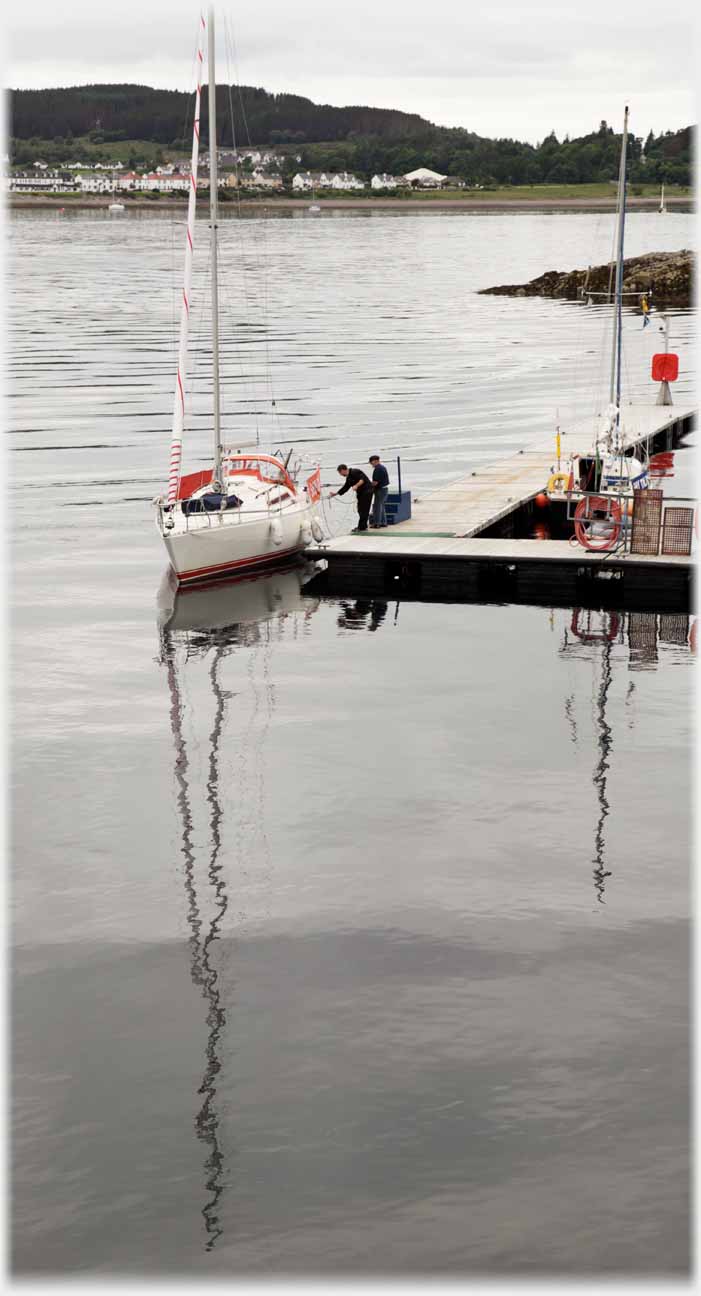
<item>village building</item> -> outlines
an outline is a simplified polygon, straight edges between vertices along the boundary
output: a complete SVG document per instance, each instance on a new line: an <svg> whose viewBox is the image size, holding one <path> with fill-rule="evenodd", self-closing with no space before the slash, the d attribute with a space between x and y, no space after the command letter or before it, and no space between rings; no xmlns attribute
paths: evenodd
<svg viewBox="0 0 701 1296"><path fill-rule="evenodd" d="M397 179L393 176L385 173L373 175L370 182L372 190L387 189L396 189L398 184Z"/></svg>
<svg viewBox="0 0 701 1296"><path fill-rule="evenodd" d="M245 173L229 172L224 180L219 182L226 188L235 188L248 189L253 188L273 190L281 189L283 185L282 176L256 169L250 174Z"/></svg>
<svg viewBox="0 0 701 1296"><path fill-rule="evenodd" d="M111 175L94 175L78 174L75 178L75 182L80 191L86 193L105 193L112 192L115 187L113 179Z"/></svg>
<svg viewBox="0 0 701 1296"><path fill-rule="evenodd" d="M282 177L278 174L267 172L259 169L255 169L250 180L251 184L259 188L270 189L281 189L283 184Z"/></svg>
<svg viewBox="0 0 701 1296"><path fill-rule="evenodd" d="M15 173L5 177L5 187L8 192L63 192L75 190L75 179L69 175L46 170L46 172L36 173Z"/></svg>
<svg viewBox="0 0 701 1296"><path fill-rule="evenodd" d="M363 181L358 180L356 176L345 171L332 176L331 187L336 190L347 190L362 189L365 187Z"/></svg>
<svg viewBox="0 0 701 1296"><path fill-rule="evenodd" d="M424 167L422 167L404 175L403 179L411 185L424 188L440 188L448 177Z"/></svg>

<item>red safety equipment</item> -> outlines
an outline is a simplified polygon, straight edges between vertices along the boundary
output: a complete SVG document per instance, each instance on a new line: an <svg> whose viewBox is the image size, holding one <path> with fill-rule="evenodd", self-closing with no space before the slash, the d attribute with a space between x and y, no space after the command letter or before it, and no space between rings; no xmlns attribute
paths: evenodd
<svg viewBox="0 0 701 1296"><path fill-rule="evenodd" d="M613 642L618 635L620 624L620 618L616 612L602 613L602 617L608 616L608 629L593 633L590 629L582 630L579 623L582 612L582 608L574 608L571 623L571 632L579 638L583 643L608 642ZM589 621L591 618L591 613L589 613Z"/></svg>
<svg viewBox="0 0 701 1296"><path fill-rule="evenodd" d="M653 355L652 360L652 377L653 381L661 381L673 382L677 380L679 367L679 359L677 354L673 353L658 353Z"/></svg>
<svg viewBox="0 0 701 1296"><path fill-rule="evenodd" d="M604 497L589 496L580 500L576 507L574 522L575 535L580 544L588 550L597 551L609 550L615 547L621 531L621 507L617 500ZM599 533L595 528L600 523L609 525ZM604 513L603 517L596 515Z"/></svg>

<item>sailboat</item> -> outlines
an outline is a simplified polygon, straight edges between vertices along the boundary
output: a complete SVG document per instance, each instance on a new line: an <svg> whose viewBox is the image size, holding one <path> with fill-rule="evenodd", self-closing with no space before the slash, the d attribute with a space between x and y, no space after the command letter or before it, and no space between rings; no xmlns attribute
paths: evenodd
<svg viewBox="0 0 701 1296"><path fill-rule="evenodd" d="M612 346L608 406L595 433L593 447L585 454L575 453L570 456L569 472L556 473L551 480L556 488L551 494L566 492L568 498L582 496L575 509L575 535L585 547L595 549L613 548L621 535L625 521L620 501L622 496L633 497L633 492L649 487L648 465L646 461L628 452L621 419L622 324L624 245L627 182L626 178L629 110L625 107L618 185L617 214L617 243Z"/></svg>
<svg viewBox="0 0 701 1296"><path fill-rule="evenodd" d="M664 200L664 183L662 183L661 188L659 211L662 215L666 210Z"/></svg>
<svg viewBox="0 0 701 1296"><path fill-rule="evenodd" d="M321 209L316 200L316 196L314 187L312 184L312 203L309 205L308 210L311 214L320 214Z"/></svg>
<svg viewBox="0 0 701 1296"><path fill-rule="evenodd" d="M218 190L214 11L211 6L206 20L200 19L197 55L197 76L178 364L175 391L168 486L166 494L155 499L156 523L178 583L187 584L218 578L225 574L262 569L302 551L313 539L321 540L324 533L315 508L322 495L319 465L301 482L301 463L290 466L291 455L236 449L226 444L222 430L220 387L217 235ZM213 454L211 466L182 475L181 469L186 393L187 357L199 149L200 108L205 29L207 34L210 178L210 261Z"/></svg>
<svg viewBox="0 0 701 1296"><path fill-rule="evenodd" d="M113 170L111 178L111 185L113 196L113 201L109 204L108 209L110 213L117 214L121 213L125 211L125 205L114 196L116 192L116 183L115 174Z"/></svg>

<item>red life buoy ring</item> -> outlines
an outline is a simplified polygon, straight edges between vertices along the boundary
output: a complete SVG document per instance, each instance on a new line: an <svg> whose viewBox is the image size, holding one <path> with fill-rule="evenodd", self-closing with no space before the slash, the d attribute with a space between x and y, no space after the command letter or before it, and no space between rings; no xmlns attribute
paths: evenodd
<svg viewBox="0 0 701 1296"><path fill-rule="evenodd" d="M621 508L618 501L611 498L591 496L581 499L576 507L574 523L575 535L581 545L590 551L606 551L615 547L621 531ZM599 524L603 524L600 534L593 528ZM597 518L596 513L605 513L604 518Z"/></svg>

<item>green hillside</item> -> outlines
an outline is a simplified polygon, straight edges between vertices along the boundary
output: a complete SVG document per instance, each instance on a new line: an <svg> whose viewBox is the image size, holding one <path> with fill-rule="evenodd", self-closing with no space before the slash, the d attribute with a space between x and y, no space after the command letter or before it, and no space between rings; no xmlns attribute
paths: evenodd
<svg viewBox="0 0 701 1296"><path fill-rule="evenodd" d="M462 128L439 128L416 114L362 106L336 107L316 104L300 95L270 94L262 88L217 86L220 147L271 146L289 158L288 166L330 170L346 169L367 177L378 171L399 175L423 165L475 185L573 185L605 183L616 177L621 139L604 120L590 135L560 140L554 131L536 146L513 139L489 139ZM10 92L10 154L13 165L26 166L39 158L53 166L70 160L121 160L150 166L174 151L189 151L194 95L134 85L97 85L58 89ZM691 185L695 127L630 140L630 181L636 183ZM203 94L201 139L207 144L207 97Z"/></svg>

